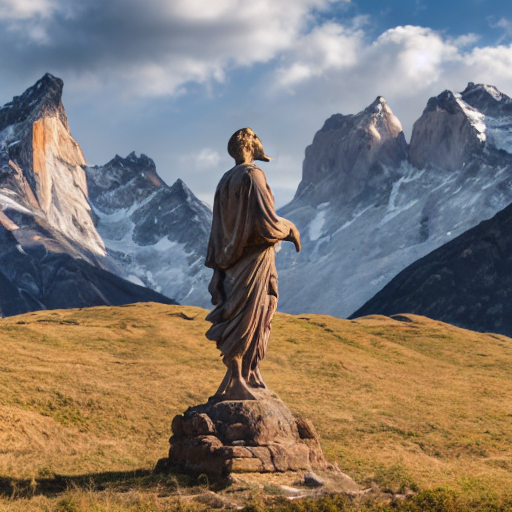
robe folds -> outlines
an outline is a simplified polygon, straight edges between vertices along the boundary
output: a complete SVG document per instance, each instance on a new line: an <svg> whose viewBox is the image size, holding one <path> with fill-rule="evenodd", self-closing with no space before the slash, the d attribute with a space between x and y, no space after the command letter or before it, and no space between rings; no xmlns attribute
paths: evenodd
<svg viewBox="0 0 512 512"><path fill-rule="evenodd" d="M243 376L247 381L265 354L270 333L271 320L277 308L278 292L274 244L290 236L290 223L276 215L273 196L262 170L253 164L242 164L234 167L222 177L215 194L212 226L205 266L212 268L214 272L209 288L215 308L205 318L213 324L206 334L207 338L216 342L226 364L238 357L242 358Z"/></svg>

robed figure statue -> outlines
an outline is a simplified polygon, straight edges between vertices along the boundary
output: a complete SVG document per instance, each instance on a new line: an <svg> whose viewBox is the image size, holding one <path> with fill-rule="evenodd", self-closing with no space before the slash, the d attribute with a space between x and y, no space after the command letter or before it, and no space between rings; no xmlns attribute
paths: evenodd
<svg viewBox="0 0 512 512"><path fill-rule="evenodd" d="M272 319L277 307L278 297L277 276L274 245L281 241L292 241L297 251L301 249L299 232L294 224L276 215L273 196L262 170L254 164L254 160L270 161L270 157L265 155L261 141L249 127L234 132L228 143L228 151L237 164L223 176L218 185L214 199L213 218L206 260L206 265L214 270L209 288L215 308L205 318L213 324L206 334L207 338L216 342L228 371L214 397L219 400L256 400L253 389L265 387L258 364L266 354Z"/></svg>

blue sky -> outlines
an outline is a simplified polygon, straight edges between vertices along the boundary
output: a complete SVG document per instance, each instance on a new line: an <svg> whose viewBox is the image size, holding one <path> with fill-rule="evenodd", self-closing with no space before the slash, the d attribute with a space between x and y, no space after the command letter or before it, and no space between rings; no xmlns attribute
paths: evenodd
<svg viewBox="0 0 512 512"><path fill-rule="evenodd" d="M495 85L508 95L512 95L512 0L395 0L391 1L351 0L144 0L0 0L0 105L7 102L49 71L65 81L64 101L73 133L90 164L103 164L118 154L125 156L132 151L143 152L155 160L159 174L170 184L181 177L200 198L210 203L217 181L232 163L225 149L230 135L239 127L250 126L261 136L266 152L276 159L263 166L280 206L290 200L299 182L304 151L326 118L335 113L357 113L381 94L402 123L407 140L429 97L448 89L460 92L470 80Z"/></svg>

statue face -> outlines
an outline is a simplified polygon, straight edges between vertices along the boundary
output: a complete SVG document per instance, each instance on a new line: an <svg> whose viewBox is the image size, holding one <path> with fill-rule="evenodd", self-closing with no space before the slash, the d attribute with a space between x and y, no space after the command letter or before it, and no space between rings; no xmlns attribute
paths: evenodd
<svg viewBox="0 0 512 512"><path fill-rule="evenodd" d="M252 141L253 145L253 160L259 160L267 162L271 161L269 157L265 155L261 141L255 133L253 131L253 137Z"/></svg>

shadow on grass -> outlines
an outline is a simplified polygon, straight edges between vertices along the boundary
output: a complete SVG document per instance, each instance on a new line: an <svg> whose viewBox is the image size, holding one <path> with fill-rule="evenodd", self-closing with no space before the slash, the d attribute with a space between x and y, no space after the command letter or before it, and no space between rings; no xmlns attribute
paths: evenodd
<svg viewBox="0 0 512 512"><path fill-rule="evenodd" d="M182 488L198 485L198 480L185 475L176 473L164 474L157 474L150 470L137 469L139 470L119 472L106 472L69 476L56 474L32 479L18 479L4 476L0 476L0 497L11 499L18 499L42 495L49 497L55 497L64 492L75 489L86 491L100 491L111 490L117 492L127 492L135 487L140 490L149 489L156 489L170 493L178 491Z"/></svg>

